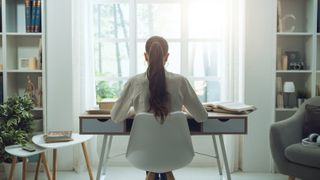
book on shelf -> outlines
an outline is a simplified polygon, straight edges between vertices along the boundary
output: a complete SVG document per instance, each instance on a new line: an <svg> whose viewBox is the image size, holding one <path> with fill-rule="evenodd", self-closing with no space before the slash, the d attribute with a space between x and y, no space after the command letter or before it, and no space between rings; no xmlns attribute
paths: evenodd
<svg viewBox="0 0 320 180"><path fill-rule="evenodd" d="M277 108L284 108L284 102L283 97L284 99L283 94L282 92L278 92L277 94L276 101L277 104L276 105Z"/></svg>
<svg viewBox="0 0 320 180"><path fill-rule="evenodd" d="M282 55L281 58L281 70L288 70L288 56L286 55Z"/></svg>
<svg viewBox="0 0 320 180"><path fill-rule="evenodd" d="M26 32L31 32L31 2L32 4L31 0L24 0L25 6L25 16L26 28Z"/></svg>
<svg viewBox="0 0 320 180"><path fill-rule="evenodd" d="M2 32L2 4L0 2L0 32Z"/></svg>
<svg viewBox="0 0 320 180"><path fill-rule="evenodd" d="M252 105L248 105L240 102L206 102L208 103L203 103L203 105L207 111L226 113L237 114L246 114L254 111L257 109L256 107Z"/></svg>
<svg viewBox="0 0 320 180"><path fill-rule="evenodd" d="M41 0L36 0L35 15L34 31L35 32L41 32Z"/></svg>
<svg viewBox="0 0 320 180"><path fill-rule="evenodd" d="M30 32L34 32L35 27L36 13L36 6L37 0L32 0L31 3L32 4L31 7L31 23Z"/></svg>
<svg viewBox="0 0 320 180"><path fill-rule="evenodd" d="M283 91L283 88L282 85L283 87L282 82L282 77L276 77L276 89L277 91L276 92L278 93Z"/></svg>
<svg viewBox="0 0 320 180"><path fill-rule="evenodd" d="M283 30L282 14L281 0L277 0L277 32L282 32Z"/></svg>
<svg viewBox="0 0 320 180"><path fill-rule="evenodd" d="M282 66L282 55L283 53L281 48L277 48L277 61L276 59L277 63L277 70L282 70L283 69Z"/></svg>
<svg viewBox="0 0 320 180"><path fill-rule="evenodd" d="M38 53L37 60L38 60L37 65L37 69L42 69L42 38L39 39Z"/></svg>
<svg viewBox="0 0 320 180"><path fill-rule="evenodd" d="M36 104L37 107L42 107L43 105L42 100L43 100L42 96L43 98L42 83L42 76L38 76L37 81L38 87L37 85L36 94L36 101L37 99Z"/></svg>
<svg viewBox="0 0 320 180"><path fill-rule="evenodd" d="M46 143L57 142L65 142L74 140L72 138L72 131L49 131L48 133L44 135L44 139Z"/></svg>
<svg viewBox="0 0 320 180"><path fill-rule="evenodd" d="M317 31L319 34L320 30L320 1L318 0L317 6L318 4L317 11Z"/></svg>

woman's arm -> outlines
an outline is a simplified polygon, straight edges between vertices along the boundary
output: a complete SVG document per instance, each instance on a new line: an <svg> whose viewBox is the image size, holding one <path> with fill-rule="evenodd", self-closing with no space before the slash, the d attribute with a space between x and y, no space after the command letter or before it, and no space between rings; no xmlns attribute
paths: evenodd
<svg viewBox="0 0 320 180"><path fill-rule="evenodd" d="M132 106L132 97L131 99L132 92L132 88L130 80L124 85L124 87L119 98L115 103L111 111L111 119L115 122L117 123L125 120L128 116L129 111L131 106Z"/></svg>
<svg viewBox="0 0 320 180"><path fill-rule="evenodd" d="M208 114L206 110L203 106L201 102L199 100L194 90L189 82L185 77L184 80L182 87L183 97L183 104L190 113L194 118L196 121L201 122L206 121L208 117Z"/></svg>

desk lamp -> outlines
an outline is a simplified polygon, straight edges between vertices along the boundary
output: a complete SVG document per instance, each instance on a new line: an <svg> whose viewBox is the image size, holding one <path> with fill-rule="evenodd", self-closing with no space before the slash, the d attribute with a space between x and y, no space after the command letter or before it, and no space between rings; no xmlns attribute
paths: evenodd
<svg viewBox="0 0 320 180"><path fill-rule="evenodd" d="M290 108L289 100L290 96L290 94L295 92L295 86L293 82L291 81L286 81L285 83L284 81L284 86L283 91L286 95L286 102L284 107L286 108Z"/></svg>

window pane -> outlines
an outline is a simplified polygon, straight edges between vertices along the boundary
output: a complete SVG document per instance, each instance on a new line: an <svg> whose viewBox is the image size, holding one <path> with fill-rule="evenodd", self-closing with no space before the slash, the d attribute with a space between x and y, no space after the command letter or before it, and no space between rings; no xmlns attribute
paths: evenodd
<svg viewBox="0 0 320 180"><path fill-rule="evenodd" d="M189 81L195 90L201 102L205 102L220 101L221 99L221 84L218 80L216 81L204 81L198 80L190 81L189 79Z"/></svg>
<svg viewBox="0 0 320 180"><path fill-rule="evenodd" d="M191 76L199 77L212 76L219 76L221 72L218 71L223 71L225 70L221 67L224 67L224 63L223 48L222 42L206 42L202 43L200 42L197 42L193 43L189 43L189 56L188 75Z"/></svg>
<svg viewBox="0 0 320 180"><path fill-rule="evenodd" d="M169 55L168 60L165 66L166 70L172 72L176 73L180 73L181 54L180 52L181 50L180 43L176 43L168 42L169 44ZM137 48L137 71L138 73L142 73L146 71L147 67L147 63L145 63L144 53L145 51L145 43L138 43Z"/></svg>
<svg viewBox="0 0 320 180"><path fill-rule="evenodd" d="M129 28L129 8L128 4L126 4L122 3L122 4L117 3L115 4L98 4L94 5L93 9L94 23L94 37L113 38L128 38Z"/></svg>
<svg viewBox="0 0 320 180"><path fill-rule="evenodd" d="M162 3L160 4L137 4L137 34L138 38L144 38L156 35L162 36L166 38L180 38L180 4L173 3L167 4Z"/></svg>
<svg viewBox="0 0 320 180"><path fill-rule="evenodd" d="M96 75L110 76L121 77L128 77L129 75L129 59L128 55L129 53L128 46L127 42L115 43L107 43L109 42L102 43L96 42L98 43L95 43L94 55L95 61L95 69Z"/></svg>
<svg viewBox="0 0 320 180"><path fill-rule="evenodd" d="M122 88L125 82L126 81L118 81L114 80L116 81L97 81L96 84L96 98L97 102L99 102L104 99L109 98L118 98L120 94Z"/></svg>
<svg viewBox="0 0 320 180"><path fill-rule="evenodd" d="M225 13L225 5L227 1L221 0L190 0L189 7L189 19L188 17L189 23L189 38L219 38L223 37L223 35L225 24L223 24L227 21Z"/></svg>

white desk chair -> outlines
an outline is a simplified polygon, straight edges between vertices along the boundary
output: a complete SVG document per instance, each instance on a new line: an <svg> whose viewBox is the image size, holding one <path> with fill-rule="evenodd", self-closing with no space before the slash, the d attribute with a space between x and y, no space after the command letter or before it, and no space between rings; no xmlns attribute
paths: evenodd
<svg viewBox="0 0 320 180"><path fill-rule="evenodd" d="M191 140L191 138L186 117L182 112L172 112L167 117L164 123L160 124L151 113L140 113L135 116L127 149L126 158L137 168L147 171L161 173L170 171L184 167L191 162L194 156L194 152Z"/></svg>

